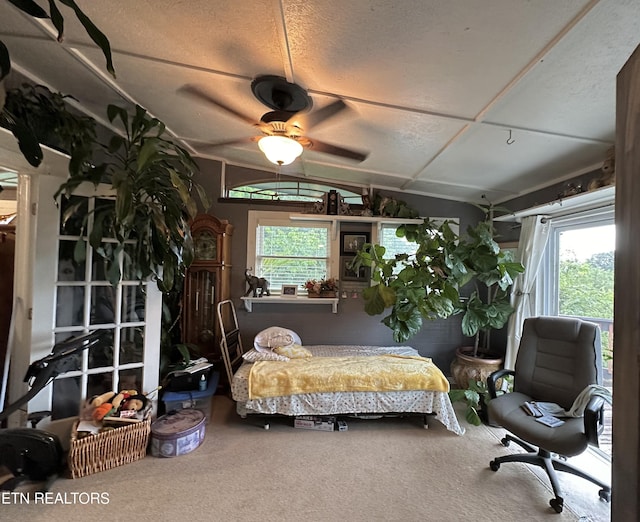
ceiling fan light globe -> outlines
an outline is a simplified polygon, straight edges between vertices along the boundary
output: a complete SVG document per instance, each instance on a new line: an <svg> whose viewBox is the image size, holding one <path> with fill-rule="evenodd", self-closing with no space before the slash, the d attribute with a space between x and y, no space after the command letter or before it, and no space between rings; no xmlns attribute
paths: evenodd
<svg viewBox="0 0 640 522"><path fill-rule="evenodd" d="M301 155L303 147L300 143L293 139L283 136L264 136L257 142L260 149L265 155L269 161L277 165L288 165Z"/></svg>

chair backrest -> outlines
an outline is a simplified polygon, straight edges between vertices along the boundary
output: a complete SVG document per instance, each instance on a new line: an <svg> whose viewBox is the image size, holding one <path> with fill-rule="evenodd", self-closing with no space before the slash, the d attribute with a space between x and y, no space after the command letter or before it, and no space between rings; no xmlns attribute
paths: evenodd
<svg viewBox="0 0 640 522"><path fill-rule="evenodd" d="M561 317L534 317L525 320L520 344L515 366L514 391L525 393L538 401L557 403L565 409L569 409L579 393L591 384L602 384L602 368L600 331L597 324L578 319Z"/></svg>
<svg viewBox="0 0 640 522"><path fill-rule="evenodd" d="M242 361L242 356L244 352L235 308L231 300L225 300L218 303L217 308L217 314L221 335L220 346L227 375L229 384L231 384L234 372Z"/></svg>

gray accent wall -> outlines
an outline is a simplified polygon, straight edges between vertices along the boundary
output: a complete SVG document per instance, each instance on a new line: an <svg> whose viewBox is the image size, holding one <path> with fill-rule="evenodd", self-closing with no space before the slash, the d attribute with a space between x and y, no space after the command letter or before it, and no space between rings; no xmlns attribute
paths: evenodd
<svg viewBox="0 0 640 522"><path fill-rule="evenodd" d="M201 171L199 181L212 200L211 208L206 212L219 218L228 220L234 227L232 242L232 262L231 296L236 308L244 347L252 346L254 336L265 327L276 326L290 328L299 334L304 344L340 344L390 346L395 345L391 330L381 323L384 315L370 316L365 312L362 298L340 299L337 314L332 314L330 305L273 305L254 303L252 313L245 311L241 299L247 288L244 276L246 266L247 214L249 210L299 212L304 209L275 203L219 201L221 164L213 161L198 160ZM459 315L446 320L426 321L420 333L403 344L414 347L424 356L430 357L447 375L457 347L470 344L471 340L462 335ZM482 213L472 205L453 201L387 191L379 191L386 195L405 201L423 216L456 218L460 219L461 231L482 218ZM233 167L226 170L227 179L241 179L243 183L272 178L276 174ZM354 231L354 224L348 228Z"/></svg>

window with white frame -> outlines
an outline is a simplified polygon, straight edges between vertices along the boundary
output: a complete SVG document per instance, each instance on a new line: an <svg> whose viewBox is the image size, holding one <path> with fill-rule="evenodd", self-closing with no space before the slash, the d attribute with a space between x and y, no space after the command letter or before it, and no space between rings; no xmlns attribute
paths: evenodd
<svg viewBox="0 0 640 522"><path fill-rule="evenodd" d="M542 279L543 283L543 314L575 316L613 321L613 280L615 241L615 230L613 209L594 211L552 219L548 244L545 253L545 261Z"/></svg>
<svg viewBox="0 0 640 522"><path fill-rule="evenodd" d="M277 293L281 285L303 285L306 280L331 277L331 224L327 222L303 221L291 221L286 213L278 212L271 212L249 211L247 259L252 274L267 279L271 289Z"/></svg>
<svg viewBox="0 0 640 522"><path fill-rule="evenodd" d="M551 219L549 238L543 261L541 275L537 291L542 292L541 307L539 314L577 317L597 323L600 327L601 335L601 349L603 361L603 385L611 389L613 385L613 331L615 228L613 206ZM611 411L605 411L605 433L598 450L600 454L610 458L611 452L610 437Z"/></svg>

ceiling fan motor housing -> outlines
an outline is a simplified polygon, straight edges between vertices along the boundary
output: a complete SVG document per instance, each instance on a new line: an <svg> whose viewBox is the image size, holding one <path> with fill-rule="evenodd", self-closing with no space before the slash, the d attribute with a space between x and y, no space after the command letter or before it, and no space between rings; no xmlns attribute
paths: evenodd
<svg viewBox="0 0 640 522"><path fill-rule="evenodd" d="M262 103L275 111L282 111L293 113L312 109L312 100L304 89L296 84L288 82L285 78L273 75L264 75L254 79L251 85L252 92L257 99Z"/></svg>

